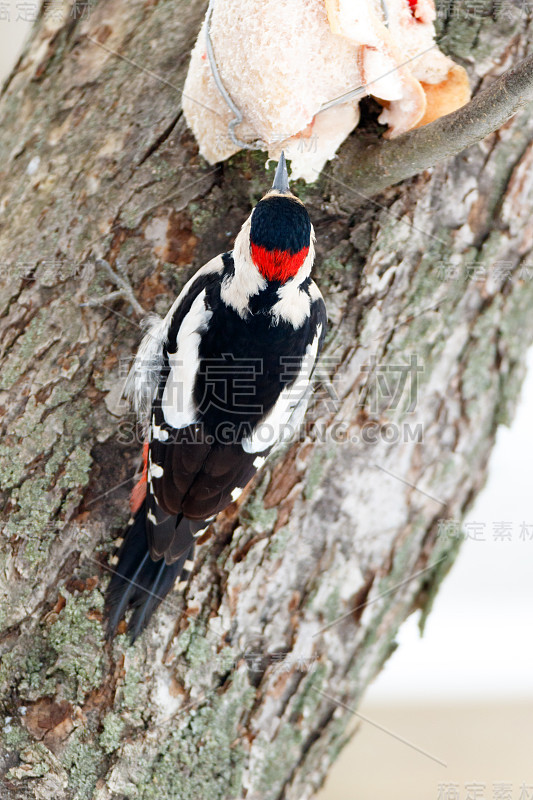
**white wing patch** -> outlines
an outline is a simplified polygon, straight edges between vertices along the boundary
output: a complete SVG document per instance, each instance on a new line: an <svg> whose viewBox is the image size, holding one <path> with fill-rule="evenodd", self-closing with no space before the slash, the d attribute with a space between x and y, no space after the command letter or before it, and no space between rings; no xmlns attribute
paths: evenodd
<svg viewBox="0 0 533 800"><path fill-rule="evenodd" d="M242 444L244 451L248 453L261 452L277 443L282 437L285 442L292 437L299 427L304 417L311 393L310 377L316 360L322 327L319 323L313 341L307 346L298 375L292 384L286 387L281 393L273 408L256 427L251 436L243 439Z"/></svg>
<svg viewBox="0 0 533 800"><path fill-rule="evenodd" d="M169 437L169 433L164 429L156 424L155 419L155 415L152 415L151 425L150 430L150 441L155 440L162 442L167 441Z"/></svg>
<svg viewBox="0 0 533 800"><path fill-rule="evenodd" d="M177 351L168 355L170 368L162 399L162 411L167 424L177 429L185 427L195 422L197 411L194 403L193 394L194 386L199 364L199 356L198 352L202 334L206 329L213 312L205 306L205 297L206 293L205 288L195 299L190 310L184 318L177 334Z"/></svg>
<svg viewBox="0 0 533 800"><path fill-rule="evenodd" d="M150 482L155 478L161 478L163 475L163 469L160 465L154 464L150 464L148 471L148 477Z"/></svg>
<svg viewBox="0 0 533 800"><path fill-rule="evenodd" d="M149 315L143 323L145 332L126 382L124 389L124 393L133 405L140 421L144 423L150 412L153 399L157 389L163 364L163 348L168 336L168 332L175 312L193 284L198 278L208 274L223 271L224 265L221 256L216 256L197 271L193 277L187 282L163 320L155 314Z"/></svg>

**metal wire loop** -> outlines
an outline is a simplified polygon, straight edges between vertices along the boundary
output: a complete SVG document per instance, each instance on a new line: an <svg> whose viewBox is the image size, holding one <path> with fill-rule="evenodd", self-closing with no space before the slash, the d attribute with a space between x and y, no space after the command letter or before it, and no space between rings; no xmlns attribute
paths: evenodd
<svg viewBox="0 0 533 800"><path fill-rule="evenodd" d="M214 53L210 30L211 19L215 0L210 0L206 16L206 52L215 83L222 97L234 116L228 125L228 133L233 143L241 149L256 150L268 150L268 144L259 139L252 143L240 140L234 129L243 122L243 114L230 96L222 81ZM366 87L362 85L322 105L318 113L354 98L359 94L364 94ZM389 14L386 0L380 0L383 13L385 26L389 28Z"/></svg>

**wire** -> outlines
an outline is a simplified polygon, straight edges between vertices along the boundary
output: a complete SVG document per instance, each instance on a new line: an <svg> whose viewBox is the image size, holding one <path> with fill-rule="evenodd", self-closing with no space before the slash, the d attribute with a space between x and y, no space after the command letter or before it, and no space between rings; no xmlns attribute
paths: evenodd
<svg viewBox="0 0 533 800"><path fill-rule="evenodd" d="M222 97L234 116L228 125L228 133L233 143L241 149L256 150L267 150L269 145L261 140L250 143L239 139L234 129L243 122L243 114L232 98L224 85L217 65L211 38L210 26L215 0L210 0L205 20L206 52L215 83ZM322 105L317 113L335 106L366 92L367 84L352 90ZM385 26L389 28L389 13L386 0L380 0L383 13ZM410 59L407 63L415 59Z"/></svg>
<svg viewBox="0 0 533 800"><path fill-rule="evenodd" d="M253 150L258 149L265 149L269 146L260 140L252 143L245 142L237 137L235 130L236 126L242 123L243 119L242 113L229 94L223 83L217 66L210 34L210 24L215 0L210 0L206 18L206 49L208 58L216 85L225 102L234 115L234 118L228 123L228 133L234 144L240 148Z"/></svg>

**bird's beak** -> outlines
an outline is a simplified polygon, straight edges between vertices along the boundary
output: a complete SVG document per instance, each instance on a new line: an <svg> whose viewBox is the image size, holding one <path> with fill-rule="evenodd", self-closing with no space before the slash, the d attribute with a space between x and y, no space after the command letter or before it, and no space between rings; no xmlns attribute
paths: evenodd
<svg viewBox="0 0 533 800"><path fill-rule="evenodd" d="M277 167L272 187L272 189L281 193L290 193L289 180L284 152L282 151Z"/></svg>

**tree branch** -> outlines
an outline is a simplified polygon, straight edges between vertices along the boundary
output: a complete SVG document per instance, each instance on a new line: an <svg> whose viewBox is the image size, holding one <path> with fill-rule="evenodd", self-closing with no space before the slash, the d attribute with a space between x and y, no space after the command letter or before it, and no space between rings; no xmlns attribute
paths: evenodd
<svg viewBox="0 0 533 800"><path fill-rule="evenodd" d="M362 193L369 195L375 194L434 165L439 161L454 156L497 130L517 112L533 100L533 54L505 73L461 108L421 128L406 133L391 141L379 140L367 146L355 137L350 141L357 152L341 162L350 166L350 182Z"/></svg>

